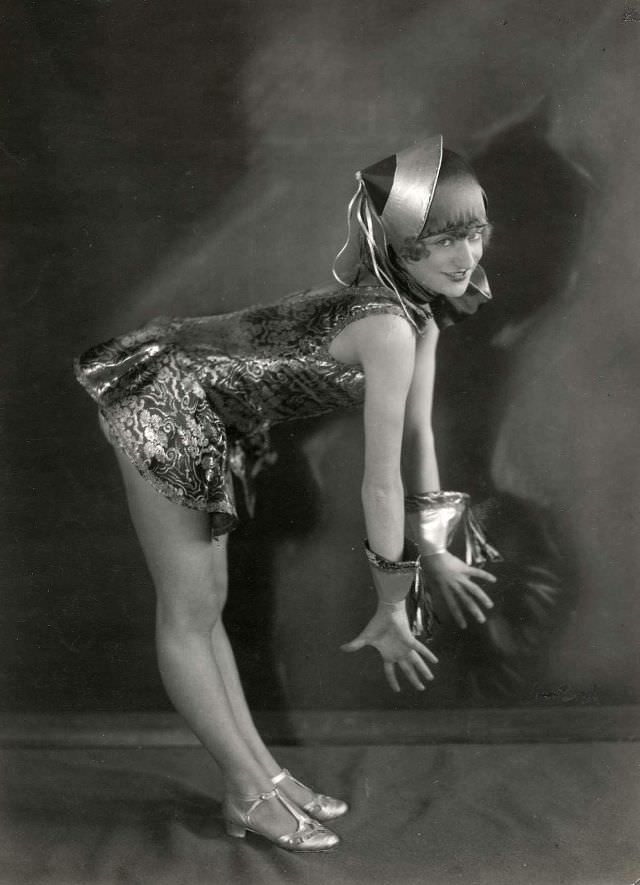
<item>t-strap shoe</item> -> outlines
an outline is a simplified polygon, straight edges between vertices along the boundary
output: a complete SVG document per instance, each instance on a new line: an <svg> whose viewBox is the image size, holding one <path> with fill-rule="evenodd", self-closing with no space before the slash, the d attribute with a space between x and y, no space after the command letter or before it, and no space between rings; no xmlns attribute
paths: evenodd
<svg viewBox="0 0 640 885"><path fill-rule="evenodd" d="M272 783L276 786L287 780L295 784L299 787L311 794L311 800L304 805L301 804L302 810L317 821L323 822L335 819L343 815L349 810L349 806L345 801L321 794L316 793L298 780L286 769L282 769L279 773L271 778ZM286 788L286 783L282 785Z"/></svg>
<svg viewBox="0 0 640 885"><path fill-rule="evenodd" d="M231 836L244 839L247 831L263 836L273 843L286 850L302 852L326 851L336 847L341 841L336 834L301 812L302 811L275 788L273 790L248 799L226 797L223 812L227 833ZM275 801L281 803L296 821L297 827L293 832L277 836L267 833L259 823L252 820L252 816L261 803Z"/></svg>

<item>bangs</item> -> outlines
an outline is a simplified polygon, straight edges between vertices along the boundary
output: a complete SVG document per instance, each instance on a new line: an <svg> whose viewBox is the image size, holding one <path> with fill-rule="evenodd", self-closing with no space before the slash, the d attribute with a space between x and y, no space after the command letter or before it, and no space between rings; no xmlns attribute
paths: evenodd
<svg viewBox="0 0 640 885"><path fill-rule="evenodd" d="M478 182L472 179L468 179L464 182L457 182L449 181L437 186L422 237L434 235L453 230L461 230L478 226L482 226L488 224L484 194Z"/></svg>
<svg viewBox="0 0 640 885"><path fill-rule="evenodd" d="M444 232L467 229L488 224L485 194L470 167L460 156L445 150L441 169L431 205L421 237L436 235Z"/></svg>

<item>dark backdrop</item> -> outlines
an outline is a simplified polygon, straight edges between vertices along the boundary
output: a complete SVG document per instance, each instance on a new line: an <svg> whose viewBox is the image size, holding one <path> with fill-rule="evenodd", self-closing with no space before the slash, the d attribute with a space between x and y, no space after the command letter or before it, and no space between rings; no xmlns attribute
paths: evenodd
<svg viewBox="0 0 640 885"><path fill-rule="evenodd" d="M5 0L3 17L4 115L0 148L5 225L3 389L4 420L1 705L6 710L158 709L168 705L154 667L153 592L128 521L114 460L97 427L94 408L72 379L71 358L85 347L160 313L183 315L226 311L323 281L341 241L354 170L429 132L444 131L449 146L472 154L489 195L496 235L487 260L496 304L443 336L436 420L445 486L467 488L479 499L499 497L530 539L540 531L540 513L557 558L562 597L545 652L508 703L588 703L638 700L636 647L638 550L637 385L637 202L639 13L633 5L580 0L395 3L328 0L324 3L85 0L34 4ZM359 416L346 415L276 429L279 462L261 478L257 517L234 532L231 548L233 576L228 618L252 703L263 708L357 708L505 702L498 691L471 692L458 636L445 646L438 685L423 697L389 695L373 652L346 658L336 649L362 626L373 604L361 550Z"/></svg>

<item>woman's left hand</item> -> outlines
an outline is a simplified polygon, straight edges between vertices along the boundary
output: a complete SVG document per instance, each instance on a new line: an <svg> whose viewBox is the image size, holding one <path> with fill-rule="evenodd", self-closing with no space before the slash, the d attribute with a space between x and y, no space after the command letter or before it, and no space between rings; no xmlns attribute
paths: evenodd
<svg viewBox="0 0 640 885"><path fill-rule="evenodd" d="M394 666L398 665L412 685L419 690L424 690L423 678L431 681L434 677L426 662L437 663L437 657L412 634L403 602L396 608L388 608L380 603L377 612L364 629L355 639L341 647L343 651L354 652L368 645L377 649L383 658L385 675L392 689L396 692L401 691Z"/></svg>
<svg viewBox="0 0 640 885"><path fill-rule="evenodd" d="M453 618L460 628L466 628L467 624L466 618L470 616L480 623L484 623L486 619L483 609L490 609L494 606L491 599L476 581L481 580L495 583L496 577L483 569L468 565L462 560L445 550L445 552L422 557L423 576L428 589L437 593L443 598Z"/></svg>

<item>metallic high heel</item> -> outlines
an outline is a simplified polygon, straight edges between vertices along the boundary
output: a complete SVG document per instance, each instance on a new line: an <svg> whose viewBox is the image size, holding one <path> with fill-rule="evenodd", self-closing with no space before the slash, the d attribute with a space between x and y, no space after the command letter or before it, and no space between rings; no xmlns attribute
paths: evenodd
<svg viewBox="0 0 640 885"><path fill-rule="evenodd" d="M287 769L282 769L279 773L271 778L272 783L276 786L286 779L288 779L300 787L306 790L312 794L312 799L306 804L301 809L317 821L324 822L337 818L345 814L349 810L349 806L345 801L321 794L315 792L295 778Z"/></svg>
<svg viewBox="0 0 640 885"><path fill-rule="evenodd" d="M301 812L302 811L275 788L271 791L261 794L255 798L241 799L225 798L223 811L227 833L235 838L245 838L247 830L260 835L282 848L291 851L309 852L330 850L338 845L340 840L336 834ZM278 836L274 836L257 827L251 820L252 813L263 803L274 799L282 804L297 822L297 828L294 832ZM243 811L239 805L250 806Z"/></svg>

